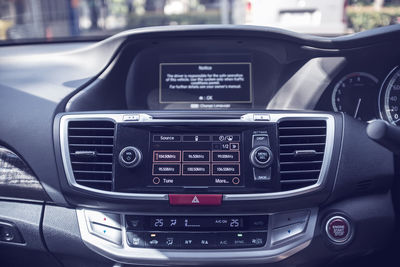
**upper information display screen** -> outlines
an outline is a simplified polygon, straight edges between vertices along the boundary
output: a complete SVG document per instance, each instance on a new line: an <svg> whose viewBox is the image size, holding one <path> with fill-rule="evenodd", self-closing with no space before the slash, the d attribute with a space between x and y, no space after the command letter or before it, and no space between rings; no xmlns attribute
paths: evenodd
<svg viewBox="0 0 400 267"><path fill-rule="evenodd" d="M160 63L160 86L159 97L160 103L252 103L251 62L242 62L234 63L231 62L227 63Z"/></svg>

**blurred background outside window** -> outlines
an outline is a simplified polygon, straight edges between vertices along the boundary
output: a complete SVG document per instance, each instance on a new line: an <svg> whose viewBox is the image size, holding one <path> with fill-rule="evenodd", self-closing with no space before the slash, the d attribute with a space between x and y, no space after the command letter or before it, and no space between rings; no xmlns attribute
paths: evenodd
<svg viewBox="0 0 400 267"><path fill-rule="evenodd" d="M335 36L357 32L377 27L400 23L400 0L0 0L0 41L11 40L24 41L32 39L52 41L61 38L83 38L106 37L124 30L148 26L202 24L243 24L278 27L299 32L327 36Z"/></svg>

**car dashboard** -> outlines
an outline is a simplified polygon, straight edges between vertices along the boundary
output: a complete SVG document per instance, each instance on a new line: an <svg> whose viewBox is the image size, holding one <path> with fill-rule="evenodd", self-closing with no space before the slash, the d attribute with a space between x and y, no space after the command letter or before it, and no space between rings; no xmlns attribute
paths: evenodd
<svg viewBox="0 0 400 267"><path fill-rule="evenodd" d="M124 32L99 42L23 45L16 47L0 47L0 216L0 245L5 253L20 253L26 257L6 259L6 263L24 265L31 254L43 266L208 265L317 266L365 256L380 250L389 244L395 229L396 188L393 184L397 159L394 154L368 137L366 129L369 122L381 119L393 125L400 125L399 112L399 26L392 26L347 36L328 38L304 35L271 28L244 26L170 26L140 29Z"/></svg>

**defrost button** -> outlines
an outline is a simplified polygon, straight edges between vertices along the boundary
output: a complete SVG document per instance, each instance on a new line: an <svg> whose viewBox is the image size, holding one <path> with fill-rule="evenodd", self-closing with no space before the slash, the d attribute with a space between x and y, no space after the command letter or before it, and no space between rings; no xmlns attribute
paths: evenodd
<svg viewBox="0 0 400 267"><path fill-rule="evenodd" d="M131 247L145 247L145 242L142 234L140 233L128 232L126 233L127 241L128 245Z"/></svg>

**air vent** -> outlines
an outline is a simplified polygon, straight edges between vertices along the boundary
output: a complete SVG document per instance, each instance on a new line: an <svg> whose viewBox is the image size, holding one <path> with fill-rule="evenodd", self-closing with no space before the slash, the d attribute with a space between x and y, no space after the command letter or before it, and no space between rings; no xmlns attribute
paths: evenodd
<svg viewBox="0 0 400 267"><path fill-rule="evenodd" d="M71 163L74 176L76 183L85 186L97 189L110 191L112 190L113 174L112 170L113 158L113 149L115 124L111 121L101 120L95 120L91 121L70 121L68 124L68 140Z"/></svg>
<svg viewBox="0 0 400 267"><path fill-rule="evenodd" d="M320 173L324 155L326 140L326 120L286 120L279 123L280 159L280 165L281 187L283 191L301 188L315 184L318 180Z"/></svg>

